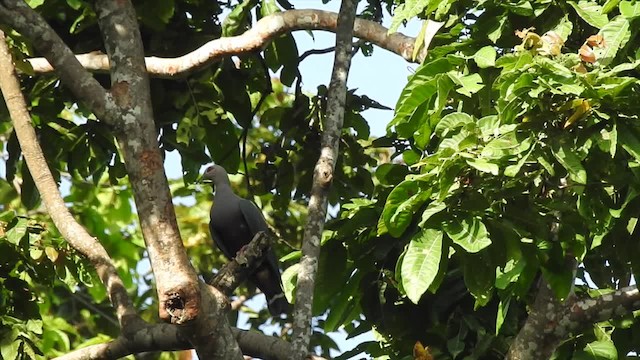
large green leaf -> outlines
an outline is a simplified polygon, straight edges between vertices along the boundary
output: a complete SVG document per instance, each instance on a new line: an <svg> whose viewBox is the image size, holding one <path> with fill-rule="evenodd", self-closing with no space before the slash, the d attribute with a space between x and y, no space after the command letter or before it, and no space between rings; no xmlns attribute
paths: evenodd
<svg viewBox="0 0 640 360"><path fill-rule="evenodd" d="M495 48L492 46L485 46L477 51L474 55L474 59L477 64L479 68L486 68L495 66L495 62L497 54Z"/></svg>
<svg viewBox="0 0 640 360"><path fill-rule="evenodd" d="M567 171L571 179L576 182L580 184L587 184L587 173L584 167L581 162L580 158L576 155L575 150L571 148L568 144L562 144L556 145L551 148L552 152L554 156L558 161Z"/></svg>
<svg viewBox="0 0 640 360"><path fill-rule="evenodd" d="M464 281L466 286L475 299L475 308L485 306L491 299L495 281L495 271L496 265L492 264L485 251L480 253L470 254L464 255Z"/></svg>
<svg viewBox="0 0 640 360"><path fill-rule="evenodd" d="M629 21L624 16L618 16L601 29L599 34L602 35L606 42L606 46L594 49L598 63L602 65L608 65L613 61L619 49L625 46L630 39L631 33Z"/></svg>
<svg viewBox="0 0 640 360"><path fill-rule="evenodd" d="M581 18L589 24L599 29L605 26L608 22L608 18L606 14L603 14L602 8L597 2L593 1L581 1L577 3L574 1L567 2L572 6Z"/></svg>
<svg viewBox="0 0 640 360"><path fill-rule="evenodd" d="M640 16L640 2L633 0L635 1L621 1L619 5L620 13L625 17L630 20Z"/></svg>
<svg viewBox="0 0 640 360"><path fill-rule="evenodd" d="M15 245L19 245L21 241L27 233L28 219L20 217L14 219L15 223L12 222L11 228L6 232L6 239L11 243Z"/></svg>
<svg viewBox="0 0 640 360"><path fill-rule="evenodd" d="M424 191L420 189L418 181L409 180L405 180L392 190L387 199L382 214L382 218L390 234L395 237L400 237L411 223L414 214L418 207L422 205L430 195L430 191Z"/></svg>
<svg viewBox="0 0 640 360"><path fill-rule="evenodd" d="M453 241L455 243L460 246L469 253L475 253L485 248L491 244L491 241L484 223L475 217L468 216L461 219L458 217L444 223L443 226L446 233Z"/></svg>
<svg viewBox="0 0 640 360"><path fill-rule="evenodd" d="M442 249L443 234L441 230L431 229L423 229L412 238L402 259L401 271L402 283L404 289L407 295L412 302L417 304L424 293L429 287L438 273Z"/></svg>
<svg viewBox="0 0 640 360"><path fill-rule="evenodd" d="M455 91L470 98L474 94L481 90L484 86L482 78L479 74L475 73L467 75L463 75L460 73L454 72L450 72L449 76L455 84L460 85Z"/></svg>
<svg viewBox="0 0 640 360"><path fill-rule="evenodd" d="M616 123L618 129L617 133L617 137L618 141L624 150L636 159L636 161L640 162L640 141L633 131L627 127L623 122Z"/></svg>
<svg viewBox="0 0 640 360"><path fill-rule="evenodd" d="M575 354L574 359L581 360L618 360L618 353L615 344L610 340L599 340L590 343L586 345L582 351Z"/></svg>
<svg viewBox="0 0 640 360"><path fill-rule="evenodd" d="M446 115L438 122L434 130L436 134L440 137L446 137L448 133L458 129L469 123L473 123L473 118L468 114L459 112L455 112Z"/></svg>
<svg viewBox="0 0 640 360"><path fill-rule="evenodd" d="M487 144L481 152L481 156L490 159L498 159L519 154L528 150L531 145L531 138L529 137L520 136L514 131L505 134L493 140Z"/></svg>
<svg viewBox="0 0 640 360"><path fill-rule="evenodd" d="M390 28L389 29L389 33L396 32L400 25L405 21L414 18L415 16L425 12L430 12L434 10L441 1L442 0L407 0L399 6L395 11Z"/></svg>

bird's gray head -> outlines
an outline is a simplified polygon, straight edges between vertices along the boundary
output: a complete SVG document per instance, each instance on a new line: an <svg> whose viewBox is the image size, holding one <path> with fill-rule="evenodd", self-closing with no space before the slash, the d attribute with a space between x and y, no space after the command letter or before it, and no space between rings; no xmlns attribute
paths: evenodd
<svg viewBox="0 0 640 360"><path fill-rule="evenodd" d="M206 182L210 182L216 185L225 184L229 184L229 180L228 175L226 171L222 166L218 165L212 165L207 168L204 173L202 179Z"/></svg>

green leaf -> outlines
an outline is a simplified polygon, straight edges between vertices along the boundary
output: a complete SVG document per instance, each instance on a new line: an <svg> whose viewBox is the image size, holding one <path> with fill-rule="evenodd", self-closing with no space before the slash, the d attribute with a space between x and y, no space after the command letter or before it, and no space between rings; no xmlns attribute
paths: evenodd
<svg viewBox="0 0 640 360"><path fill-rule="evenodd" d="M423 191L418 187L418 182L409 180L405 180L392 190L387 199L382 214L382 218L389 232L392 236L397 238L402 235L412 221L413 215L417 208L423 204L430 195L430 191Z"/></svg>
<svg viewBox="0 0 640 360"><path fill-rule="evenodd" d="M395 127L399 135L404 138L409 138L420 126L430 100L437 91L437 79L433 79L427 80L423 78L413 78L406 86L396 107L396 112L394 117L387 126L387 130ZM406 91L410 95L405 95ZM407 127L405 124L411 124Z"/></svg>
<svg viewBox="0 0 640 360"><path fill-rule="evenodd" d="M444 229L452 241L470 253L475 253L492 244L485 226L479 219L470 216L461 219L457 217L443 224Z"/></svg>
<svg viewBox="0 0 640 360"><path fill-rule="evenodd" d="M445 115L436 125L434 130L436 134L440 137L446 137L449 132L456 129L460 128L469 123L473 123L473 118L468 114L459 112L456 112Z"/></svg>
<svg viewBox="0 0 640 360"><path fill-rule="evenodd" d="M280 12L280 10L274 0L262 0L260 8L262 17L264 17L275 13Z"/></svg>
<svg viewBox="0 0 640 360"><path fill-rule="evenodd" d="M481 157L492 159L498 159L519 154L529 149L532 141L530 137L527 137L523 139L518 139L518 135L515 131L511 131L489 142L481 152Z"/></svg>
<svg viewBox="0 0 640 360"><path fill-rule="evenodd" d="M621 15L628 19L633 19L640 16L640 2L638 1L621 1L619 5L619 7Z"/></svg>
<svg viewBox="0 0 640 360"><path fill-rule="evenodd" d="M491 299L493 292L495 280L495 264L491 263L490 259L486 256L486 252L470 254L462 256L464 260L464 281L467 288L475 299L475 303L474 308L485 306Z"/></svg>
<svg viewBox="0 0 640 360"><path fill-rule="evenodd" d="M402 260L401 273L403 287L408 297L413 303L417 304L424 293L429 287L438 273L442 249L442 243L443 235L442 231L434 229L424 229L414 236L410 242Z"/></svg>
<svg viewBox="0 0 640 360"><path fill-rule="evenodd" d="M565 15L558 23L553 30L563 41L566 41L571 33L572 33L573 27L573 23L567 18L569 17Z"/></svg>
<svg viewBox="0 0 640 360"><path fill-rule="evenodd" d="M324 324L324 330L328 332L335 331L344 323L349 314L357 305L357 301L353 301L360 297L359 287L364 274L364 272L355 270L356 271L351 277L343 288L341 292L335 300L334 305L329 309L329 313Z"/></svg>
<svg viewBox="0 0 640 360"><path fill-rule="evenodd" d="M4 339L0 344L0 352L3 360L12 360L17 359L19 350L21 343L21 341L16 340L5 343Z"/></svg>
<svg viewBox="0 0 640 360"><path fill-rule="evenodd" d="M527 160L528 160L529 156L534 149L534 147L532 147L527 154L520 159L516 164L507 166L504 171L504 175L510 177L514 177L518 174L520 170Z"/></svg>
<svg viewBox="0 0 640 360"><path fill-rule="evenodd" d="M501 289L506 289L511 283L515 283L524 269L526 265L526 261L522 258L518 259L512 259L509 259L503 268L498 267L496 270L496 279L495 284L496 288Z"/></svg>
<svg viewBox="0 0 640 360"><path fill-rule="evenodd" d="M282 277L283 290L288 302L292 304L295 303L295 290L297 283L297 276L299 271L300 265L298 262L285 270L282 274L281 279Z"/></svg>
<svg viewBox="0 0 640 360"><path fill-rule="evenodd" d="M555 296L562 301L568 296L572 288L573 284L573 279L572 272L565 269L558 271L552 271L544 267L543 266L542 271L545 280L547 281Z"/></svg>
<svg viewBox="0 0 640 360"><path fill-rule="evenodd" d="M476 52L473 57L478 67L482 68L486 68L495 66L496 55L497 55L495 48L492 46L485 46Z"/></svg>
<svg viewBox="0 0 640 360"><path fill-rule="evenodd" d="M602 9L602 13L607 14L612 10L616 8L617 7L620 0L607 0L603 6Z"/></svg>
<svg viewBox="0 0 640 360"><path fill-rule="evenodd" d="M492 41L494 44L501 38L502 34L506 27L507 19L508 19L506 15L503 15L498 17L497 21L493 22L491 25L491 29L487 34L488 39Z"/></svg>
<svg viewBox="0 0 640 360"><path fill-rule="evenodd" d="M576 155L575 150L565 143L560 145L552 146L551 149L554 156L562 166L566 169L569 174L569 177L574 181L580 184L587 184L587 174L581 162L580 158Z"/></svg>
<svg viewBox="0 0 640 360"><path fill-rule="evenodd" d="M610 131L608 132L609 136L609 152L612 158L616 157L615 156L618 144L618 137L617 124L618 123L614 122Z"/></svg>
<svg viewBox="0 0 640 360"><path fill-rule="evenodd" d="M572 6L580 17L586 22L592 26L599 29L605 26L608 22L608 18L606 14L603 14L603 10L601 6L597 3L593 1L580 1L578 4L574 1L567 2Z"/></svg>
<svg viewBox="0 0 640 360"><path fill-rule="evenodd" d="M256 0L245 0L235 7L227 16L223 22L222 27L222 36L227 37L237 35L244 32L244 26L246 23L251 10L257 5L258 1Z"/></svg>
<svg viewBox="0 0 640 360"><path fill-rule="evenodd" d="M617 350L615 345L612 341L608 340L600 340L589 343L585 346L582 353L577 353L576 359L582 359L605 360L618 360L618 355Z"/></svg>
<svg viewBox="0 0 640 360"><path fill-rule="evenodd" d="M44 0L28 0L26 1L29 6L30 7L34 9L38 7L44 3Z"/></svg>
<svg viewBox="0 0 640 360"><path fill-rule="evenodd" d="M27 233L28 220L25 218L17 218L16 224L11 227L6 233L6 237L9 242L15 245L19 245L21 241Z"/></svg>
<svg viewBox="0 0 640 360"><path fill-rule="evenodd" d="M416 37L412 54L412 59L415 60L418 56L421 51L426 47L428 48L433 38L439 30L444 24L443 22L438 22L430 20L424 20L420 31Z"/></svg>
<svg viewBox="0 0 640 360"><path fill-rule="evenodd" d="M480 171L483 172L489 173L497 176L499 173L499 167L497 164L491 163L485 160L479 159L469 159L465 161L467 162L467 164Z"/></svg>
<svg viewBox="0 0 640 360"><path fill-rule="evenodd" d="M157 1L145 1L137 7L136 12L144 24L157 31L162 31L166 25L170 22L175 12L175 5L174 0L163 0Z"/></svg>
<svg viewBox="0 0 640 360"><path fill-rule="evenodd" d="M440 1L428 0L407 0L402 4L395 10L393 18L388 32L391 33L396 32L399 27L404 21L409 20L424 12L431 3L436 3L436 7Z"/></svg>
<svg viewBox="0 0 640 360"><path fill-rule="evenodd" d="M602 35L606 42L606 46L602 48L595 48L594 50L598 63L605 66L611 63L615 57L619 49L625 46L629 40L631 34L629 21L624 16L617 16L600 30L599 34Z"/></svg>
<svg viewBox="0 0 640 360"><path fill-rule="evenodd" d="M496 318L496 330L495 334L498 335L501 328L504 323L504 321L508 312L509 307L511 299L511 296L508 296L505 300L501 300L498 306L498 310Z"/></svg>
<svg viewBox="0 0 640 360"><path fill-rule="evenodd" d="M460 86L456 91L457 92L468 97L470 97L476 93L484 87L481 76L476 73L468 75L462 75L459 73L454 72L450 72L449 75L453 82Z"/></svg>
<svg viewBox="0 0 640 360"><path fill-rule="evenodd" d="M554 176L555 176L555 171L553 167L549 161L543 157L542 156L538 156L536 159L541 166L546 170L549 175Z"/></svg>
<svg viewBox="0 0 640 360"><path fill-rule="evenodd" d="M440 212L445 209L446 209L446 204L442 202L432 201L427 207L422 214L421 222L419 224L420 227L423 227L430 218L434 215Z"/></svg>
<svg viewBox="0 0 640 360"><path fill-rule="evenodd" d="M640 162L640 141L633 131L626 126L625 124L621 123L616 123L619 130L617 133L618 137L618 141L621 145L624 150L636 159L636 161Z"/></svg>

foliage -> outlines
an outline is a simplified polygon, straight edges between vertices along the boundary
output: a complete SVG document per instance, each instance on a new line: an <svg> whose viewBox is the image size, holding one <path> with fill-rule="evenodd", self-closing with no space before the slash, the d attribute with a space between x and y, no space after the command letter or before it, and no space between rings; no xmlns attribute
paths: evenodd
<svg viewBox="0 0 640 360"><path fill-rule="evenodd" d="M624 287L640 273L640 251L635 240L640 206L640 69L640 7L634 1L530 1L408 0L404 1L369 1L361 16L379 20L383 9L393 12L392 29L416 17L444 22L423 63L415 69L396 105L386 136L373 139L362 111L385 107L360 92L350 91L330 201L335 210L324 234L314 308L314 343L324 355L337 346L326 334L343 328L352 337L374 329L375 341L365 341L339 359L365 352L375 358L410 358L418 341L423 352L440 359L502 358L526 317L526 307L540 278L546 279L559 299L567 296L574 285L574 264L579 263L577 292L585 292L588 284L603 291ZM205 277L225 261L212 246L207 229L210 189L196 183L201 167L213 161L238 174L232 180L240 194L254 199L286 242L275 246L284 263L283 283L291 294L315 161L318 156L327 89L321 85L315 94L302 92L298 48L290 33L271 42L264 51L227 59L182 79L151 79L154 112L162 150L180 154L183 178L171 182L181 234L195 266ZM66 245L42 209L31 177L25 166L5 109L0 110L0 125L6 170L0 184L3 232L0 242L0 348L3 359L51 357L117 335L112 311L93 271ZM21 78L34 123L49 164L78 220L106 246L137 305L147 319L155 318L154 291L120 150L109 128L77 103L55 76L26 75ZM242 33L257 19L279 10L274 0L246 1L232 7L227 1L136 1L147 56L182 56L210 39ZM581 330L559 348L554 358L612 358L638 350L638 321L629 316ZM87 1L30 1L77 53L101 49L95 14ZM286 338L285 319L269 319L266 308L258 312L242 307L253 327L277 324ZM17 59L33 56L29 40L11 32L11 43ZM242 288L236 292L252 296L256 289ZM106 85L105 75L96 75Z"/></svg>

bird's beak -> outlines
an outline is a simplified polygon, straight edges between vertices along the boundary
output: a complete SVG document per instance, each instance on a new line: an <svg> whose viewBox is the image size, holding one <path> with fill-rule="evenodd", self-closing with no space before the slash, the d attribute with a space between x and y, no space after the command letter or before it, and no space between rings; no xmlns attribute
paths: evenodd
<svg viewBox="0 0 640 360"><path fill-rule="evenodd" d="M198 183L205 184L209 184L213 183L213 179L205 173L204 173L195 181Z"/></svg>

